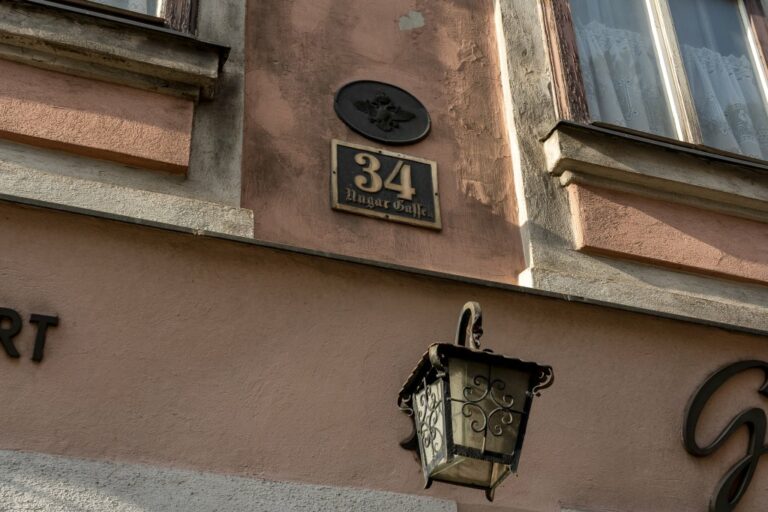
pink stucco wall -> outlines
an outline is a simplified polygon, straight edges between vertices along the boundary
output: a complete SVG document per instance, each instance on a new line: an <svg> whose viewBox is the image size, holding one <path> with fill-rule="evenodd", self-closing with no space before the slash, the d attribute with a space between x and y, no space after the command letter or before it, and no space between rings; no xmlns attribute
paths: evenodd
<svg viewBox="0 0 768 512"><path fill-rule="evenodd" d="M40 69L0 59L0 137L34 145L59 149L137 166L177 173L184 173L188 166L194 105L191 101L131 88Z"/></svg>
<svg viewBox="0 0 768 512"><path fill-rule="evenodd" d="M513 283L524 265L514 197L510 152L505 131L496 41L494 37L493 2L470 0L435 1L421 0L298 0L290 2L249 2L246 45L246 120L243 174L243 205L254 210L256 238L350 255L379 259L404 265ZM331 210L329 192L331 170L330 145L332 138L384 148L437 161L444 230L440 233ZM333 96L343 84L360 79L378 80L401 86L419 98L431 113L432 131L424 141L405 147L385 147L353 133L333 112Z"/></svg>
<svg viewBox="0 0 768 512"><path fill-rule="evenodd" d="M687 206L604 189L575 185L568 187L573 216L575 243L578 249L643 260L659 264L730 277L768 283L768 224Z"/></svg>
<svg viewBox="0 0 768 512"><path fill-rule="evenodd" d="M252 247L74 215L0 204L0 240L6 240L0 262L0 306L18 309L27 321L29 313L58 313L61 324L49 334L45 359L39 366L29 360L35 332L27 324L16 342L23 359L13 361L0 352L0 448L134 461L262 477L425 494L459 500L462 511L517 510L559 512L561 507L592 511L702 512L718 479L743 454L744 434L708 459L696 460L685 453L680 441L682 415L689 397L712 370L737 359L768 358L766 338L625 312ZM438 484L424 492L419 466L412 455L400 449L397 442L409 432L409 420L394 405L398 389L430 342L452 340L457 312L465 300L478 300L484 307L485 346L502 353L554 365L557 381L536 400L518 475L500 488L493 508L486 507L482 493ZM720 394L702 422L701 441L712 439L745 404L766 405L758 398L759 374L744 374ZM762 463L740 511L760 512L768 499L768 465Z"/></svg>

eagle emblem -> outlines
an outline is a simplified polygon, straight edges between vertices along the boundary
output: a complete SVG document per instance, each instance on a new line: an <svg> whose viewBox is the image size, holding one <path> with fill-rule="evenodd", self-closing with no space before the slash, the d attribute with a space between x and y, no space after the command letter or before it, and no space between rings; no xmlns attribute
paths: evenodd
<svg viewBox="0 0 768 512"><path fill-rule="evenodd" d="M383 131L388 132L399 128L400 124L412 120L416 114L409 112L394 104L390 98L384 93L378 93L373 100L355 101L354 104L357 109L367 115L370 123L374 124Z"/></svg>

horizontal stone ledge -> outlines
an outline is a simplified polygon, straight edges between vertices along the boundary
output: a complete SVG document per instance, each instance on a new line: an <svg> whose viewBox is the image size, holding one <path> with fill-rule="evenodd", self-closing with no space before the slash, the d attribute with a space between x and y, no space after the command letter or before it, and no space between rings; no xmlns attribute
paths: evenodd
<svg viewBox="0 0 768 512"><path fill-rule="evenodd" d="M580 297L589 297L593 300L619 305L628 310L640 311L652 304L656 315L680 319L685 318L716 326L728 325L762 336L768 331L768 309L765 305L768 297L765 287L748 283L721 281L716 285L728 290L730 296L741 294L745 297L741 300L730 297L705 296L696 290L703 290L702 281L710 278L692 274L672 272L668 268L650 266L642 262L575 253L560 263L567 263L569 272L564 272L562 264L557 267L540 265L529 270L531 284L540 290Z"/></svg>
<svg viewBox="0 0 768 512"><path fill-rule="evenodd" d="M73 510L118 510L124 512L137 512L183 510L189 512L220 510L231 512L304 512L310 510L317 512L456 512L456 504L450 501L383 491L287 482L279 482L145 465L80 459L22 452L0 451L0 500L4 510L17 511L27 510L58 512Z"/></svg>
<svg viewBox="0 0 768 512"><path fill-rule="evenodd" d="M162 227L171 226L202 233L247 238L253 238L254 219L252 210L234 207L200 200L148 191L66 176L52 175L0 160L0 199L36 206L50 207L72 212L96 214L102 217Z"/></svg>

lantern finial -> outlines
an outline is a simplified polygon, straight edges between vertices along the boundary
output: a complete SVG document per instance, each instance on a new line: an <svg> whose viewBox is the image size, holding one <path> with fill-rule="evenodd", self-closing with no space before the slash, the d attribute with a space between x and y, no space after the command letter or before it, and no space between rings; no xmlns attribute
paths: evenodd
<svg viewBox="0 0 768 512"><path fill-rule="evenodd" d="M463 306L461 311L455 339L455 344L461 346L467 346L466 342L466 338L469 330L471 343L470 348L480 350L480 338L483 334L482 323L482 312L479 302L469 301Z"/></svg>

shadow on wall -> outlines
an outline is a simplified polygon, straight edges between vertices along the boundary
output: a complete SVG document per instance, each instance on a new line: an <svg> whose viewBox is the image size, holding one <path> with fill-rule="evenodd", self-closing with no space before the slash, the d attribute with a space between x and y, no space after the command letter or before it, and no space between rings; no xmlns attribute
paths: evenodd
<svg viewBox="0 0 768 512"><path fill-rule="evenodd" d="M449 501L378 491L275 482L139 465L89 461L44 455L5 451L0 453L0 500L4 510L48 512L90 512L98 510L109 510L115 512L187 512L221 510L232 512L339 512L349 511L390 512L456 512L456 505Z"/></svg>

